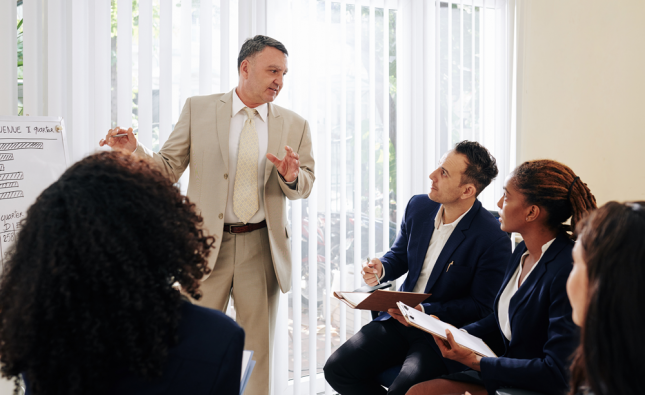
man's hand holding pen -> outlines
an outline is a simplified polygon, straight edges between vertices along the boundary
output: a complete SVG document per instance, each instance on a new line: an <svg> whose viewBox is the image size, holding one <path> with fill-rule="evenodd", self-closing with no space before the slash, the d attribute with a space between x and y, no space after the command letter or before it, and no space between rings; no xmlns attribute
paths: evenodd
<svg viewBox="0 0 645 395"><path fill-rule="evenodd" d="M370 286L374 286L380 283L380 279L382 275L382 264L380 260L376 258L370 260L369 259L363 263L362 271L361 273L366 284Z"/></svg>

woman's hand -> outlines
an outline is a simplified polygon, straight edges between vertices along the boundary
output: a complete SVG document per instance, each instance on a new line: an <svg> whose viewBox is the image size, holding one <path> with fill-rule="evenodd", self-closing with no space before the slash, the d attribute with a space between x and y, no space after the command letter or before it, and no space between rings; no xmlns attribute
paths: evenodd
<svg viewBox="0 0 645 395"><path fill-rule="evenodd" d="M433 335L433 337L441 352L443 357L449 359L459 362L476 371L480 371L480 363L481 357L470 350L460 345L455 341L453 336L449 329L446 329L446 333L447 341L437 336Z"/></svg>

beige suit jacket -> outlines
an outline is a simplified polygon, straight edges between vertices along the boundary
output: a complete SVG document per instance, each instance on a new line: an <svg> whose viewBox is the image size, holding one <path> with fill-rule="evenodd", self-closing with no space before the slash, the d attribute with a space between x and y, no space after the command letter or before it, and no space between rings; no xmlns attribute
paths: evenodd
<svg viewBox="0 0 645 395"><path fill-rule="evenodd" d="M205 230L216 237L215 247L209 258L209 265L212 269L216 263L222 238L225 211L228 196L229 132L232 113L233 91L227 93L192 97L187 100L174 130L158 154L138 143L136 154L150 158L165 170L171 180L176 183L190 163L190 174L187 194L191 202L196 204L204 219ZM294 112L273 104L269 103L268 124L268 152L282 159L285 155L285 145L291 146L300 156L300 171L295 189L290 189L279 176L274 165L267 159L263 189L266 219L274 268L281 290L286 293L291 288L291 257L286 208L286 198L293 200L307 198L311 192L315 178L311 134L307 121Z"/></svg>

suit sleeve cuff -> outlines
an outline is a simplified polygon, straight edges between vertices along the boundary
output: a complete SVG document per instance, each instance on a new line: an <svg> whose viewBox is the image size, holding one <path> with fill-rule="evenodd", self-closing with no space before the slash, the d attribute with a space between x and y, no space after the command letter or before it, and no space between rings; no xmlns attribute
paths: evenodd
<svg viewBox="0 0 645 395"><path fill-rule="evenodd" d="M278 172L277 173L280 178L290 189L295 190L297 189L298 178L291 182L287 182L282 175Z"/></svg>

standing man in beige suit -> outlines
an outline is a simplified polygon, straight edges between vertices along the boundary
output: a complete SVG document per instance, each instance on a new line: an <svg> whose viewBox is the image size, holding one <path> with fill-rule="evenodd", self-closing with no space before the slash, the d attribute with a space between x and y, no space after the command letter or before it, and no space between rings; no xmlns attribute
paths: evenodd
<svg viewBox="0 0 645 395"><path fill-rule="evenodd" d="M190 163L188 195L201 211L206 230L216 236L215 249L208 259L212 272L202 283L203 296L198 304L225 312L230 295L235 303L237 321L246 331L245 349L253 350L256 364L245 394L250 395L265 395L269 393L271 372L270 365L280 288L285 294L291 287L291 257L285 198L293 200L308 198L314 182L314 161L310 130L307 121L292 111L272 104L282 88L284 77L287 72L287 50L278 40L258 35L243 43L238 59L239 84L233 91L223 94L190 97L186 102L173 132L158 154L138 143L131 129L112 128L100 144L151 159L164 169L170 179L176 182Z"/></svg>

